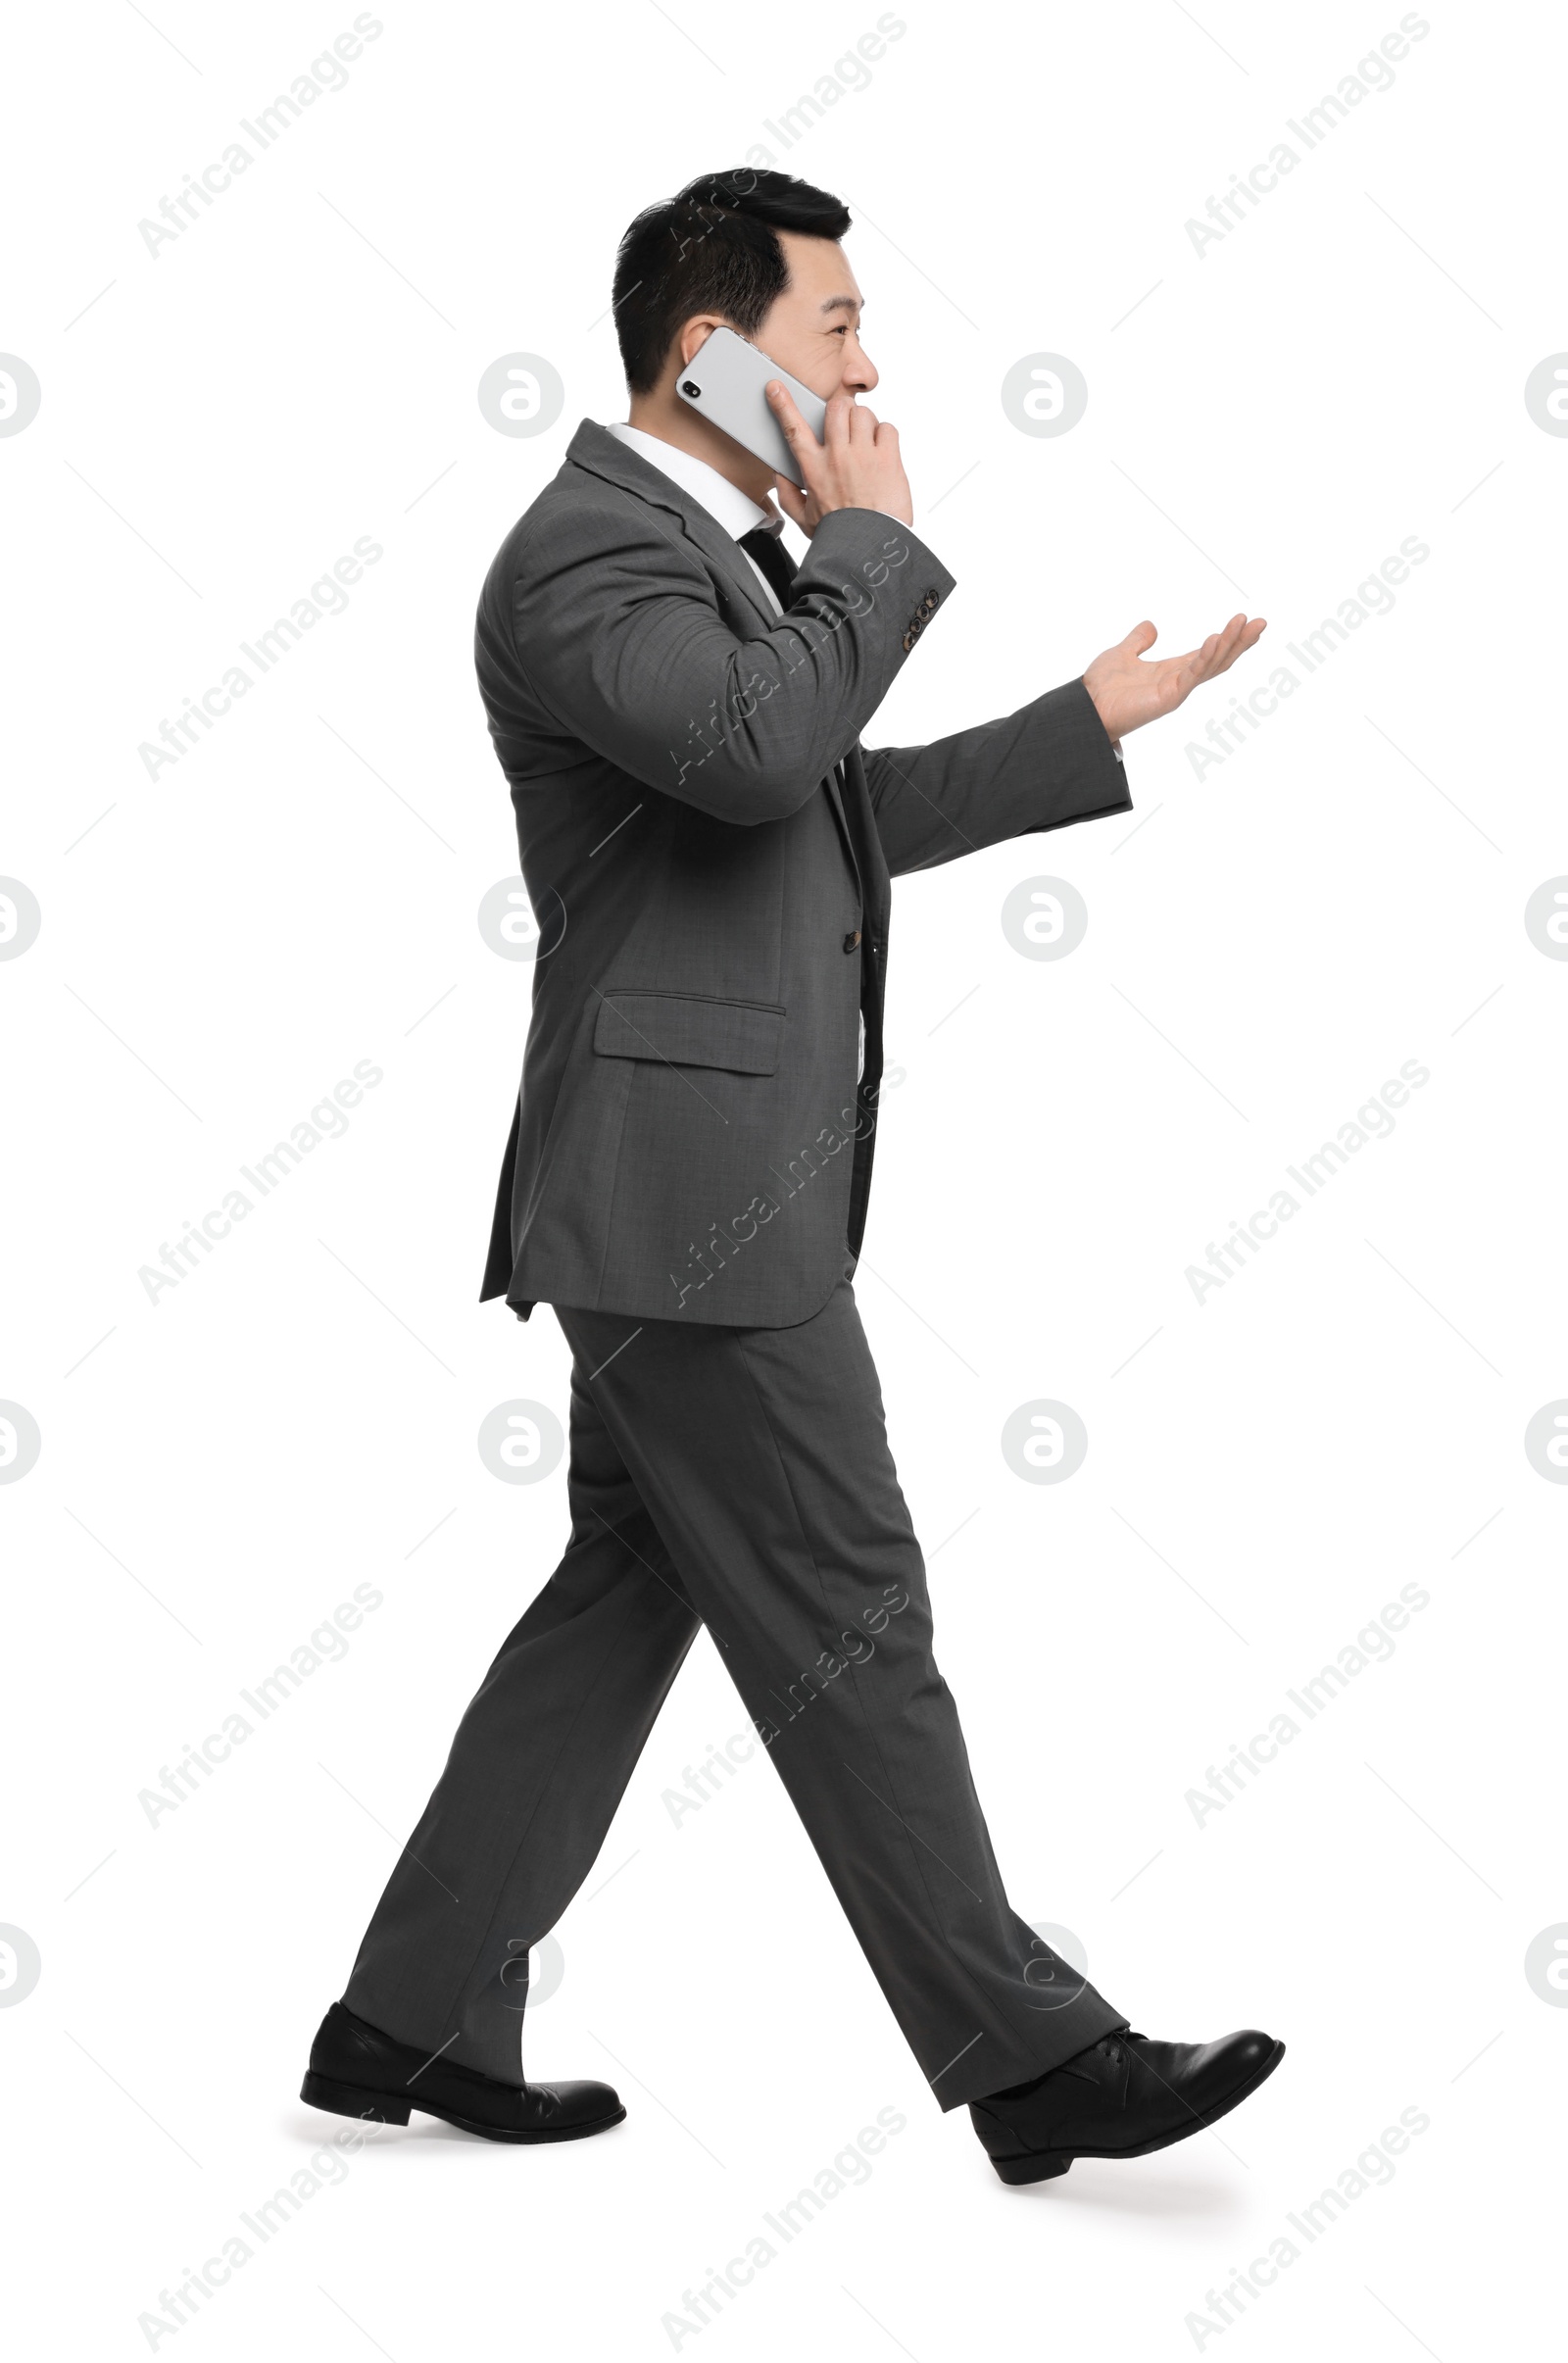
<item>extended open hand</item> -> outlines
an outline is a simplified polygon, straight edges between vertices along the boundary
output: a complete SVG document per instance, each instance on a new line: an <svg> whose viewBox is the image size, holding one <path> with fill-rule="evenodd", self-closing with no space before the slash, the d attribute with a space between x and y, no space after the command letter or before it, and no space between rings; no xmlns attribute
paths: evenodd
<svg viewBox="0 0 1568 2363"><path fill-rule="evenodd" d="M1151 621L1142 621L1119 643L1096 658L1081 677L1113 743L1132 730L1175 711L1197 686L1224 672L1238 658L1255 645L1265 628L1264 619L1236 615L1217 634L1211 634L1200 648L1178 657L1146 662L1145 654L1158 635Z"/></svg>

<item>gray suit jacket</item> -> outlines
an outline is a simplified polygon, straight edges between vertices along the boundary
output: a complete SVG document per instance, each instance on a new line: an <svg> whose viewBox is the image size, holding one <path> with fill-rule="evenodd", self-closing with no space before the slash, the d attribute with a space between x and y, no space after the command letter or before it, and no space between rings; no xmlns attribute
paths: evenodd
<svg viewBox="0 0 1568 2363"><path fill-rule="evenodd" d="M742 550L697 502L598 424L582 422L557 474L511 532L488 572L477 615L476 661L489 727L514 799L521 867L541 933L521 1087L504 1160L481 1299L503 1295L523 1319L538 1301L637 1316L737 1326L793 1326L818 1310L859 1248L873 1154L891 878L1014 836L1131 808L1123 772L1082 681L1069 682L1002 718L922 747L862 751L858 737L955 581L917 534L867 509L832 513L813 535L786 615L775 616Z"/></svg>

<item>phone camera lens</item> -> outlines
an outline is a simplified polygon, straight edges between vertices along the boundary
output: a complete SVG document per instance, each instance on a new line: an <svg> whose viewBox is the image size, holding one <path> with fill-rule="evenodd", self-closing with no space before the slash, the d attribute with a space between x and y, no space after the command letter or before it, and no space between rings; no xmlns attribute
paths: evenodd
<svg viewBox="0 0 1568 2363"><path fill-rule="evenodd" d="M695 382L689 378L683 382L680 391L689 398L701 398L701 389Z"/></svg>

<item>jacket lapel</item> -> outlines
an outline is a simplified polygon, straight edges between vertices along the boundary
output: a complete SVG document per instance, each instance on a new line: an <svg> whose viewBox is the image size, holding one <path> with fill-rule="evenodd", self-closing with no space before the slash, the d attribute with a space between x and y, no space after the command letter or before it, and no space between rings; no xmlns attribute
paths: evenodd
<svg viewBox="0 0 1568 2363"><path fill-rule="evenodd" d="M582 420L567 450L567 460L612 482L676 519L683 533L724 576L729 586L743 598L765 627L778 621L742 549L706 510L671 479L593 420Z"/></svg>

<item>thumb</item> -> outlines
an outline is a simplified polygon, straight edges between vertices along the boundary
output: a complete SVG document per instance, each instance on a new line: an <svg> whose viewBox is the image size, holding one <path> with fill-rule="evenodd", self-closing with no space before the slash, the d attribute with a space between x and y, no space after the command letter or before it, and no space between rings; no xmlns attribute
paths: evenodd
<svg viewBox="0 0 1568 2363"><path fill-rule="evenodd" d="M1122 647L1134 656L1140 656L1152 646L1157 637L1157 629L1153 623L1146 619L1135 626L1122 643Z"/></svg>
<svg viewBox="0 0 1568 2363"><path fill-rule="evenodd" d="M792 482L781 475L776 475L774 486L774 497L790 520L803 529L807 529L808 496Z"/></svg>

